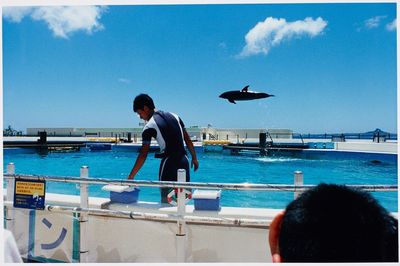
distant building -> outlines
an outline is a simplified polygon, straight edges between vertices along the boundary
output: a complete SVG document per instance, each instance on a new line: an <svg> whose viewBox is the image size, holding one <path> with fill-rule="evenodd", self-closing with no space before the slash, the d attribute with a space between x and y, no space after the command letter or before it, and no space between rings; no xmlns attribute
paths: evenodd
<svg viewBox="0 0 400 266"><path fill-rule="evenodd" d="M293 135L293 131L288 129L230 129L206 127L193 126L186 128L186 130L193 141L212 140L228 140L232 142L255 141L259 139L259 133L268 133L273 139L280 138L290 139ZM32 136L38 136L39 132L46 131L48 136L63 136L86 137L107 137L128 138L129 132L132 139L136 140L141 138L142 128L66 128L43 128L27 128L27 135Z"/></svg>
<svg viewBox="0 0 400 266"><path fill-rule="evenodd" d="M27 128L27 135L31 135L36 136L43 131L47 132L47 136L63 136L86 137L117 137L124 138L128 137L128 133L131 133L132 138L136 134L137 136L141 136L142 128L46 128Z"/></svg>

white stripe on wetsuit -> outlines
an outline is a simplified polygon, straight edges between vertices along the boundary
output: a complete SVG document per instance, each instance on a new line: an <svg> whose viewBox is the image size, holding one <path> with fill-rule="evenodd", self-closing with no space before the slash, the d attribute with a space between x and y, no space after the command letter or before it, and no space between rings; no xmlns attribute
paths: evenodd
<svg viewBox="0 0 400 266"><path fill-rule="evenodd" d="M151 128L156 130L156 136L155 138L160 148L160 152L162 153L165 149L166 147L166 143L164 139L158 126L153 117L148 121L148 122L143 129L144 132L147 129L151 129Z"/></svg>
<svg viewBox="0 0 400 266"><path fill-rule="evenodd" d="M162 179L164 168L165 165L167 160L168 160L169 157L166 157L164 161L160 172L159 179L159 180L163 181L160 179Z"/></svg>

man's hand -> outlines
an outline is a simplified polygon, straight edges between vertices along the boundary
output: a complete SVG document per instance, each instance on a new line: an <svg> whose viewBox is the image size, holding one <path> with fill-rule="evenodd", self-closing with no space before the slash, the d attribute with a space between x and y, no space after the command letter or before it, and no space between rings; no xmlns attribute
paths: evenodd
<svg viewBox="0 0 400 266"><path fill-rule="evenodd" d="M195 167L194 168L194 172L195 171L198 169L199 165L198 161L196 160L198 159L192 159L191 164L191 168Z"/></svg>

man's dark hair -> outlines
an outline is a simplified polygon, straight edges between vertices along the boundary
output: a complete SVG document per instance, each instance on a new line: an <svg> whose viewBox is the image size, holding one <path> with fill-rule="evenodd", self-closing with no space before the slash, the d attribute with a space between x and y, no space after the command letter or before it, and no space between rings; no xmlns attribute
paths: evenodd
<svg viewBox="0 0 400 266"><path fill-rule="evenodd" d="M153 100L149 95L145 94L139 94L139 95L135 97L133 104L133 110L135 113L138 109L142 109L143 111L144 106L146 106L151 109L154 110L155 108Z"/></svg>
<svg viewBox="0 0 400 266"><path fill-rule="evenodd" d="M398 262L398 221L389 214L369 193L347 187L343 185L321 184L302 194L288 205L285 211L281 226L279 241L279 249L283 262Z"/></svg>

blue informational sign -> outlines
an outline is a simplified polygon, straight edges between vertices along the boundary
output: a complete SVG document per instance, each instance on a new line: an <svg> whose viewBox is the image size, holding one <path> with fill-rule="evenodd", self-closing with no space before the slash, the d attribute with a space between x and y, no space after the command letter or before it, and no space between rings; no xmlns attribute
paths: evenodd
<svg viewBox="0 0 400 266"><path fill-rule="evenodd" d="M18 178L20 179L15 179L14 202L13 206L16 208L20 208L35 209L43 210L45 206L45 180L34 180L24 179Z"/></svg>

